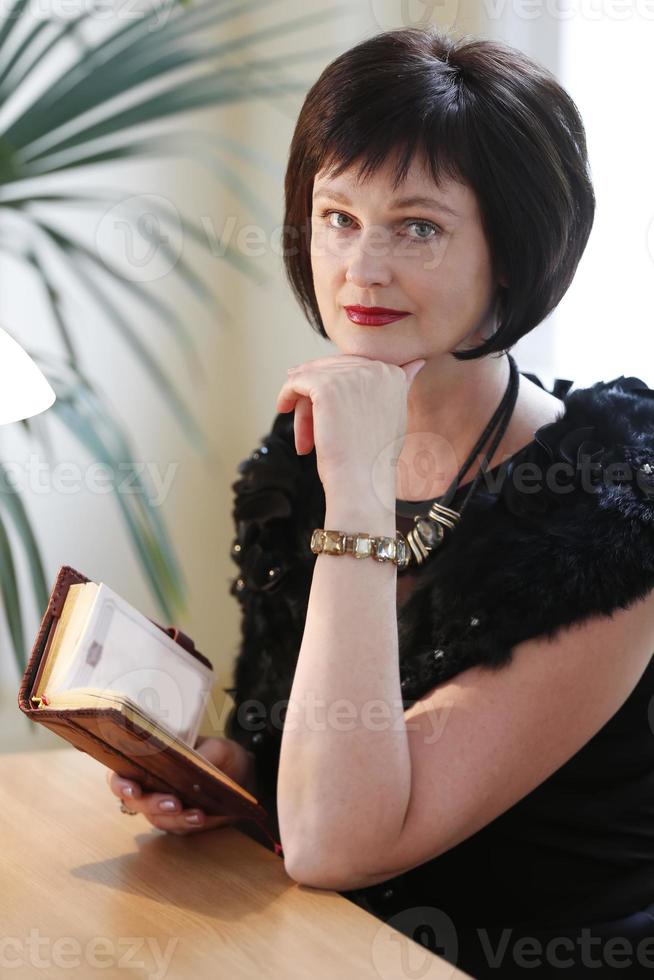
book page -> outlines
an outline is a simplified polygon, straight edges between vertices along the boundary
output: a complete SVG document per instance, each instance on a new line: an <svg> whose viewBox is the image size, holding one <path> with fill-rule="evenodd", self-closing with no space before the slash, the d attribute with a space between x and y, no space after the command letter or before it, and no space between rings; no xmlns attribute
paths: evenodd
<svg viewBox="0 0 654 980"><path fill-rule="evenodd" d="M213 680L213 671L186 651L170 637L104 583L100 583L97 596L79 643L74 660L51 694L82 688L105 689L128 697L149 716L187 744L194 745Z"/></svg>
<svg viewBox="0 0 654 980"><path fill-rule="evenodd" d="M98 591L98 585L94 582L70 584L62 610L55 627L51 645L46 657L46 661L37 686L33 692L34 695L40 695L46 690L59 690L64 676L76 654L76 648L88 621L93 603Z"/></svg>

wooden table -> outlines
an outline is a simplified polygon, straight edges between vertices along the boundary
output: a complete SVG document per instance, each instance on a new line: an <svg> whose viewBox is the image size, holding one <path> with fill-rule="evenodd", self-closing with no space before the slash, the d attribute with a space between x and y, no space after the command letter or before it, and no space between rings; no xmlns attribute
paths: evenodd
<svg viewBox="0 0 654 980"><path fill-rule="evenodd" d="M105 767L74 747L55 750L0 755L1 889L0 974L22 980L29 977L135 977L153 980L244 978L394 980L411 977L423 980L446 980L468 976L444 960L334 892L300 886L287 876L280 858L231 826L182 837L156 830L141 816L125 816L107 785Z"/></svg>

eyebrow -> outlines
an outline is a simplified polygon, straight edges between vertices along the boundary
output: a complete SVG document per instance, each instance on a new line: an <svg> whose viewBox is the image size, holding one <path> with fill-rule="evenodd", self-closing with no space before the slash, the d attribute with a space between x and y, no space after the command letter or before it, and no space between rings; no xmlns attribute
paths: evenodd
<svg viewBox="0 0 654 980"><path fill-rule="evenodd" d="M460 217L459 213L444 203L432 198L421 196L406 196L397 198L389 204L391 209L399 209L405 207L419 206L434 207L455 217ZM317 190L313 200L320 198L328 198L347 205L353 204L346 194L336 190L329 190L327 187Z"/></svg>

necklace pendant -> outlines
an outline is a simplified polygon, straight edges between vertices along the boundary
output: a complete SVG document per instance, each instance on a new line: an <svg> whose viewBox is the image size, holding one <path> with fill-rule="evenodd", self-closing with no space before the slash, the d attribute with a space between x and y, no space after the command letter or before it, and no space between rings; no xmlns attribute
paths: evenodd
<svg viewBox="0 0 654 980"><path fill-rule="evenodd" d="M414 528L408 532L406 538L409 550L407 565L412 561L418 565L422 565L430 553L440 547L444 539L446 527L453 528L460 517L459 512L434 502L427 516L421 515L414 516Z"/></svg>
<svg viewBox="0 0 654 980"><path fill-rule="evenodd" d="M444 528L441 524L423 516L415 516L414 521L415 527L408 534L408 542L417 564L422 564L430 553L441 545L444 535Z"/></svg>

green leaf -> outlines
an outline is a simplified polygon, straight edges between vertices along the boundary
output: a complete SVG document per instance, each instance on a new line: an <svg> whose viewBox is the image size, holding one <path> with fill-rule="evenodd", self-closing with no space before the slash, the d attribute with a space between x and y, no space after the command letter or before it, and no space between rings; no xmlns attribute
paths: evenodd
<svg viewBox="0 0 654 980"><path fill-rule="evenodd" d="M14 0L14 2L0 23L0 50L4 49L12 33L20 21L23 14L29 5L30 0Z"/></svg>
<svg viewBox="0 0 654 980"><path fill-rule="evenodd" d="M131 72L125 48L100 64L95 51L90 52L85 72L77 79L75 70L56 81L8 127L4 137L22 152L21 161L38 157L66 147L70 140L89 139L138 124L144 117L150 123L188 107L197 108L215 103L230 76L239 102L242 98L242 90L260 63L269 69L276 61L288 68L299 55L295 54L256 60L248 64L215 70L202 78L180 81L174 69L187 65L198 66L205 58L218 59L260 41L268 41L277 36L287 37L292 33L333 18L336 12L349 10L346 4L340 4L319 12L296 18L252 32L242 34L214 46L207 52L195 48L187 54L161 56L161 51L173 41L170 24L161 29L156 38L156 50L160 60L149 66L144 63L143 39L139 40ZM120 96L122 103L126 95L133 94L140 84L163 78L171 86L169 90L141 101L138 105L122 109L74 136L62 136L60 129L76 121L91 108L97 116L98 107ZM275 89L282 91L306 91L306 83L293 80L285 83L249 86L253 94L264 94ZM196 84L203 82L210 84L202 98ZM223 12L211 11L213 22L224 18ZM188 15L183 15L175 21L183 30ZM228 11L229 16L242 16L242 4L237 10ZM148 106L145 117L138 109ZM261 0L252 5L260 9ZM40 129L33 125L41 121Z"/></svg>
<svg viewBox="0 0 654 980"><path fill-rule="evenodd" d="M153 521L154 509L144 497L144 487L134 468L131 460L127 458L118 459L114 457L104 442L97 425L98 417L89 417L81 409L66 398L57 398L51 409L68 429L90 453L94 459L105 464L111 474L126 473L138 493L123 494L114 486L114 497L120 508L147 579L160 608L171 624L178 621L186 614L186 599L182 576L172 555L172 549L168 546L163 550ZM84 391L84 386L80 385L78 395Z"/></svg>
<svg viewBox="0 0 654 980"><path fill-rule="evenodd" d="M7 469L0 460L0 507L12 520L20 540L24 552L27 558L34 596L38 608L43 611L47 605L49 596L41 553L37 541L24 505L17 491L12 485Z"/></svg>
<svg viewBox="0 0 654 980"><path fill-rule="evenodd" d="M170 400L172 409L197 449L204 453L207 449L207 444L202 431L184 405L174 386L145 347L123 316L97 282L89 276L80 261L73 261L69 263L70 272L78 278L110 316L112 321L140 358L141 362L160 389ZM147 290L120 275L120 273L98 258L93 251L53 228L41 220L34 219L35 223L51 240L57 246L70 256L86 258L95 266L108 273L129 291L136 291L140 297L157 305L161 304Z"/></svg>
<svg viewBox="0 0 654 980"><path fill-rule="evenodd" d="M78 357L72 337L65 321L61 313L58 290L55 284L51 279L49 272L41 262L36 251L30 250L23 253L24 261L33 268L36 273L39 282L44 291L62 344L72 364L78 364Z"/></svg>
<svg viewBox="0 0 654 980"><path fill-rule="evenodd" d="M56 32L43 48L32 54L31 58L24 57L21 70L12 72L12 68L19 63L19 59L15 56L2 69L0 76L0 97L6 98L20 86L40 64L44 63L53 50L72 33L76 31L80 24L86 19L86 14L62 24L54 25L52 21L48 22L42 21L30 34L30 45L24 42L22 54L27 52L32 42L41 33L40 26L45 25L56 28Z"/></svg>
<svg viewBox="0 0 654 980"><path fill-rule="evenodd" d="M255 83L251 79L251 72L233 70L223 73L233 76L226 85L224 78L208 76L194 79L178 84L171 90L156 94L133 105L121 108L117 112L87 126L55 144L42 147L39 152L17 149L15 155L16 164L22 176L29 177L59 169L66 160L65 152L93 140L110 136L114 137L126 129L164 120L171 116L214 106L238 103L273 94L302 93L306 91L306 83L300 80ZM7 133L6 138L11 140L11 136Z"/></svg>
<svg viewBox="0 0 654 980"><path fill-rule="evenodd" d="M10 543L2 518L0 516L0 587L7 623L11 638L12 646L19 674L23 674L26 664L26 657L25 636L15 566Z"/></svg>

